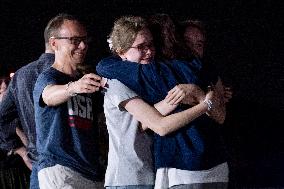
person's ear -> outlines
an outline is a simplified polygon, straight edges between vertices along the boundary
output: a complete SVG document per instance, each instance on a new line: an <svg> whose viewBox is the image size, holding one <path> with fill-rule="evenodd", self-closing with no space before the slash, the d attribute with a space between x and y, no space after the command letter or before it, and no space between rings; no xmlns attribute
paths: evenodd
<svg viewBox="0 0 284 189"><path fill-rule="evenodd" d="M55 38L54 37L50 37L52 38L49 38L49 43L51 47L54 51L57 50L57 43Z"/></svg>

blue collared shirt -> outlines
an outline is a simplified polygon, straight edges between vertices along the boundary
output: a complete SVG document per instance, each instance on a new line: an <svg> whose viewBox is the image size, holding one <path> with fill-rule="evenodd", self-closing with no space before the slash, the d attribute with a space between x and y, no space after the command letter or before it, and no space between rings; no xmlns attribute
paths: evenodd
<svg viewBox="0 0 284 189"><path fill-rule="evenodd" d="M37 156L36 147L35 145L36 141L36 136L34 114L33 95L33 91L37 77L39 76L39 74L48 68L53 64L54 60L54 54L47 53L43 53L39 58L39 59L26 65L18 70L13 77L13 78L8 87L7 93L4 98L0 105L0 148L2 148L10 151L23 145L16 134L15 128L20 125L15 120L19 120L23 130L26 135L28 140L28 144L27 148L31 159L35 160Z"/></svg>

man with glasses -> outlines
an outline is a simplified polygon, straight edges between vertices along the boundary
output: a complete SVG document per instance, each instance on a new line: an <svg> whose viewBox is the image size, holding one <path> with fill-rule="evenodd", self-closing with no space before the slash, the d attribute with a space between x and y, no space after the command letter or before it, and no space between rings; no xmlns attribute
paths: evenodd
<svg viewBox="0 0 284 189"><path fill-rule="evenodd" d="M100 105L99 93L94 93L99 90L101 78L93 73L87 74L80 78L78 74L78 66L83 63L88 47L87 43L88 39L85 27L73 16L65 14L59 14L48 23L49 27L54 29L49 38L50 45L55 52L55 60L52 66L38 77L34 91L35 114L37 137L37 146L39 157L38 167L39 171L38 175L40 188L70 188L74 189L89 188L103 188L102 177L102 172L99 163L97 128L92 125L96 118L97 112Z"/></svg>

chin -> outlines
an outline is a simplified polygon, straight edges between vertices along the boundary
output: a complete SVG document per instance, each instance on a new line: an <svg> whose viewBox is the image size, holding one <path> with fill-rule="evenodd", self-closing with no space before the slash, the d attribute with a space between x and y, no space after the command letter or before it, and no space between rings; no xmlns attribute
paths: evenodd
<svg viewBox="0 0 284 189"><path fill-rule="evenodd" d="M140 61L140 64L148 64L152 61L150 60L144 60Z"/></svg>

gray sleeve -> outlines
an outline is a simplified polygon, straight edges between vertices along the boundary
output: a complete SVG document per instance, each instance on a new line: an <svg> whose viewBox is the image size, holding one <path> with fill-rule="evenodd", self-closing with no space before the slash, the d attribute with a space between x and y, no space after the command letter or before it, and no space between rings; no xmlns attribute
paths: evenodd
<svg viewBox="0 0 284 189"><path fill-rule="evenodd" d="M108 79L107 83L108 85L108 89L107 87L106 91L105 95L106 95L111 99L113 104L117 107L120 108L119 105L124 101L138 96L136 93L119 81L115 79Z"/></svg>

